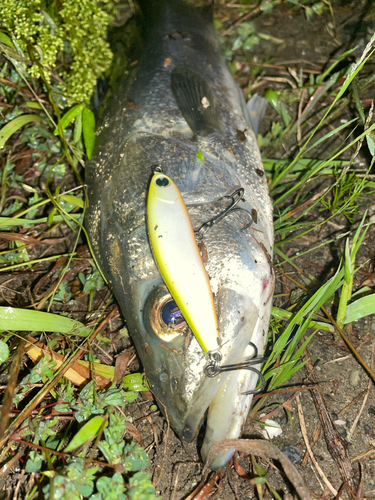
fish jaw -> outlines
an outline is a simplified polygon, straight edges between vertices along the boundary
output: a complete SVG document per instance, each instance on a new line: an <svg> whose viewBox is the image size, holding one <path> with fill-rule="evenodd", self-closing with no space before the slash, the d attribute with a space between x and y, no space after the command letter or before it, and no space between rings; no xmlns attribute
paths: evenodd
<svg viewBox="0 0 375 500"><path fill-rule="evenodd" d="M216 444L223 440L223 436L227 439L232 439L239 438L242 432L251 404L253 396L244 394L249 391L254 391L257 385L258 380L258 376L255 372L244 370L239 370L230 373L228 377L219 389L210 405L207 417L206 430L201 451L202 458L205 462L211 448ZM262 316L257 322L252 337L252 342L257 346L259 353L263 347L264 332L267 332L271 307L270 303ZM233 455L235 449L223 451L217 454L213 461L209 466L211 470L218 470L227 464ZM244 359L253 355L253 346L248 346L244 353Z"/></svg>

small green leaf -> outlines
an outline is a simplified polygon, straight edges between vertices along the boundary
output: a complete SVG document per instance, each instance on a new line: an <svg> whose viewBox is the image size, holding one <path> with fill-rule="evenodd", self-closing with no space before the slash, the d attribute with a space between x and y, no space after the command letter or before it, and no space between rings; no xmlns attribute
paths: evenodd
<svg viewBox="0 0 375 500"><path fill-rule="evenodd" d="M29 192L34 193L38 193L38 189L35 188L29 185L22 182L20 182L20 184L22 187L24 189Z"/></svg>
<svg viewBox="0 0 375 500"><path fill-rule="evenodd" d="M265 477L257 477L253 479L252 480L252 484L259 484L261 485L266 483L267 482L267 478Z"/></svg>
<svg viewBox="0 0 375 500"><path fill-rule="evenodd" d="M35 109L43 109L40 103L39 102L29 101L27 102L25 102L23 106L24 106Z"/></svg>
<svg viewBox="0 0 375 500"><path fill-rule="evenodd" d="M199 147L198 149L198 153L196 155L197 159L198 159L203 162L205 161L205 158L201 150L200 149Z"/></svg>
<svg viewBox="0 0 375 500"><path fill-rule="evenodd" d="M80 112L76 117L74 130L73 141L74 144L77 144L81 138L82 132L82 112Z"/></svg>
<svg viewBox="0 0 375 500"><path fill-rule="evenodd" d="M85 107L85 105L83 104L78 104L74 106L61 118L60 123L62 130L64 130L73 120ZM57 126L54 131L54 135L59 135L59 129Z"/></svg>
<svg viewBox="0 0 375 500"><path fill-rule="evenodd" d="M38 115L32 114L24 114L26 115L21 115L15 118L4 126L0 131L0 149L2 149L10 136L16 132L22 127L26 124L35 121L40 121L44 120L44 117Z"/></svg>
<svg viewBox="0 0 375 500"><path fill-rule="evenodd" d="M366 136L367 143L371 156L375 157L375 144L373 139L370 134Z"/></svg>
<svg viewBox="0 0 375 500"><path fill-rule="evenodd" d="M147 454L142 447L133 442L126 445L125 448L126 457L124 465L125 469L125 472L132 471L139 471L148 464L149 458Z"/></svg>
<svg viewBox="0 0 375 500"><path fill-rule="evenodd" d="M31 473L39 471L41 469L43 462L43 456L38 454L35 450L31 450L29 454L29 459L27 460L25 469L27 473Z"/></svg>
<svg viewBox="0 0 375 500"><path fill-rule="evenodd" d="M129 391L148 391L149 389L143 385L143 375L140 373L134 373L132 374L126 375L123 380L124 386L125 389Z"/></svg>
<svg viewBox="0 0 375 500"><path fill-rule="evenodd" d="M2 363L8 359L9 355L9 350L8 346L4 341L0 340L0 363Z"/></svg>
<svg viewBox="0 0 375 500"><path fill-rule="evenodd" d="M5 44L13 48L14 47L12 42L9 36L8 36L3 32L0 31L0 42Z"/></svg>
<svg viewBox="0 0 375 500"><path fill-rule="evenodd" d="M156 494L155 489L152 483L151 483L149 474L144 472L136 472L133 476L129 478L129 488L127 494L129 500L156 500L159 498Z"/></svg>
<svg viewBox="0 0 375 500"><path fill-rule="evenodd" d="M84 201L81 199L73 195L65 194L66 195L61 195L60 198L81 208L84 208Z"/></svg>
<svg viewBox="0 0 375 500"><path fill-rule="evenodd" d="M95 143L95 117L91 110L86 107L83 110L82 118L83 120L83 134L86 151L88 159L91 159Z"/></svg>
<svg viewBox="0 0 375 500"><path fill-rule="evenodd" d="M273 107L277 110L278 110L279 94L280 93L272 89L268 89L265 93L265 97Z"/></svg>
<svg viewBox="0 0 375 500"><path fill-rule="evenodd" d="M91 419L85 424L81 428L72 439L68 445L63 452L69 452L81 446L91 439L95 438L102 427L105 420L102 416L97 415Z"/></svg>
<svg viewBox="0 0 375 500"><path fill-rule="evenodd" d="M49 213L47 219L48 226L51 227L53 223L54 219L54 217L57 213L57 208L55 207L53 207Z"/></svg>
<svg viewBox="0 0 375 500"><path fill-rule="evenodd" d="M266 477L268 473L267 469L263 468L260 464L257 463L255 459L252 461L256 474L263 478L267 478Z"/></svg>
<svg viewBox="0 0 375 500"><path fill-rule="evenodd" d="M362 297L348 305L346 311L344 322L344 324L348 324L360 319L364 317L375 313L375 294L371 294Z"/></svg>
<svg viewBox="0 0 375 500"><path fill-rule="evenodd" d="M43 331L64 333L68 335L74 335L87 336L91 330L78 321L62 316L56 314L2 306L0 308L0 322L2 330L19 331Z"/></svg>

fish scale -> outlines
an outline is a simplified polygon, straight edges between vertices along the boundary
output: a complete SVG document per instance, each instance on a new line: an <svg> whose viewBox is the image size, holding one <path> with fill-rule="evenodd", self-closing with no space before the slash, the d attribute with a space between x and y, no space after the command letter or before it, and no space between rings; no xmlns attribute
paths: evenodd
<svg viewBox="0 0 375 500"><path fill-rule="evenodd" d="M146 227L146 201L153 165L161 165L163 172L173 180L181 191L194 227L198 228L227 206L225 196L242 186L244 201L238 206L256 214L256 220L245 231L246 213L239 212L228 215L204 234L205 265L214 299L222 343L222 365L238 363L253 353L249 341L256 345L261 356L266 342L274 279L270 261L273 245L272 206L256 139L242 93L221 57L219 41L206 14L177 0L140 2L144 17L144 39L143 54L130 74L124 76L109 100L98 130L94 154L86 169L89 198L86 225L95 255L114 292L143 365L151 388L162 411L168 413L168 421L182 440L191 441L196 437L207 413L206 431L201 452L204 460L212 445L223 439L238 437L250 407L252 396L241 394L257 387L258 373L245 370L222 373L213 378L206 377L207 358L194 335L189 335L186 328L174 329L163 321L163 311L168 310L171 298L152 255ZM230 459L231 451L219 455L211 467L216 470Z"/></svg>

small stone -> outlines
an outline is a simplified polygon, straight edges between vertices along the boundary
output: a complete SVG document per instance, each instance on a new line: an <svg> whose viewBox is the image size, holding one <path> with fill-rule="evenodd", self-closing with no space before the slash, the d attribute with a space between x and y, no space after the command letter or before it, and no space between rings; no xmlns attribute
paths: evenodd
<svg viewBox="0 0 375 500"><path fill-rule="evenodd" d="M333 420L335 421L339 419L338 414L333 411L332 410L331 415Z"/></svg>
<svg viewBox="0 0 375 500"><path fill-rule="evenodd" d="M361 377L360 379L360 374L359 370L352 370L349 375L349 384L353 387L357 387L360 383Z"/></svg>
<svg viewBox="0 0 375 500"><path fill-rule="evenodd" d="M371 324L371 327L372 331L375 331L375 322Z"/></svg>
<svg viewBox="0 0 375 500"><path fill-rule="evenodd" d="M371 427L369 425L365 424L364 427L364 431L366 435L369 435L371 431Z"/></svg>
<svg viewBox="0 0 375 500"><path fill-rule="evenodd" d="M368 413L371 415L375 415L375 406L370 406L368 409Z"/></svg>
<svg viewBox="0 0 375 500"><path fill-rule="evenodd" d="M345 439L347 436L347 430L343 427L339 426L341 427L338 427L338 431L341 436Z"/></svg>
<svg viewBox="0 0 375 500"><path fill-rule="evenodd" d="M286 445L281 450L288 459L293 463L298 463L302 458L302 453L300 449L295 446L291 445Z"/></svg>
<svg viewBox="0 0 375 500"><path fill-rule="evenodd" d="M266 439L272 439L282 434L282 429L280 425L280 424L273 420L269 419L268 418L265 422L266 425L262 428L261 433Z"/></svg>

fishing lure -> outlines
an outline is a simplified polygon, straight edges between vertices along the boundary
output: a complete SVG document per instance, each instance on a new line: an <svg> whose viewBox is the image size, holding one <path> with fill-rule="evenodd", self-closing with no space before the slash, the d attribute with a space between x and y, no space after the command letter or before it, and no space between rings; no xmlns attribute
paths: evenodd
<svg viewBox="0 0 375 500"><path fill-rule="evenodd" d="M149 239L153 255L161 275L174 300L199 343L205 353L215 352L221 346L221 342L215 305L210 283L197 243L193 227L185 204L180 191L172 179L164 174L159 166L153 168L153 176L150 183L147 204L147 223Z"/></svg>
<svg viewBox="0 0 375 500"><path fill-rule="evenodd" d="M262 363L267 358L257 358L258 352L256 346L250 342L254 349L254 355L240 363L229 365L220 365L222 354L219 349L221 344L215 305L209 279L200 254L196 240L196 236L201 238L205 232L227 215L235 210L244 210L236 207L243 194L243 189L238 189L232 195L224 197L232 200L231 205L223 212L200 227L198 231L194 232L188 212L180 191L172 179L164 174L159 166L155 166L150 184L147 203L147 224L150 243L154 258L163 279L181 313L207 356L207 363L204 369L206 376L212 378L224 372L245 369L255 372L261 379L261 386L258 390L246 391L243 395L256 394L263 391L266 383L262 373L253 366Z"/></svg>

